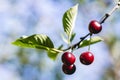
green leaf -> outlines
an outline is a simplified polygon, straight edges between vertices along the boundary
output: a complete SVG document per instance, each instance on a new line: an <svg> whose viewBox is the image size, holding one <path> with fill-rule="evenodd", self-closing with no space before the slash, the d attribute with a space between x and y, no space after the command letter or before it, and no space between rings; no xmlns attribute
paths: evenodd
<svg viewBox="0 0 120 80"><path fill-rule="evenodd" d="M59 53L64 51L59 50L62 48L62 46L58 48L60 49L55 49L53 43L50 38L46 35L40 34L33 34L35 35L27 36L29 37L25 36L21 37L12 43L13 44L17 46L29 48L43 49L47 51L48 53L48 57L54 60L55 60L58 54Z"/></svg>
<svg viewBox="0 0 120 80"><path fill-rule="evenodd" d="M53 50L48 50L47 53L48 57L53 60L56 60L56 58L59 52L57 52Z"/></svg>
<svg viewBox="0 0 120 80"><path fill-rule="evenodd" d="M90 45L100 42L104 40L100 37L96 36L96 37L91 38L91 42L90 39L85 40L83 41L79 44L79 48L89 46L90 43Z"/></svg>
<svg viewBox="0 0 120 80"><path fill-rule="evenodd" d="M64 51L60 50L63 48L63 45L60 45L57 49L53 48L51 48L51 49L47 51L48 55L48 57L52 59L52 60L56 60L56 58L59 52L60 53Z"/></svg>
<svg viewBox="0 0 120 80"><path fill-rule="evenodd" d="M66 35L65 34L61 34L62 39L66 44L70 44L70 41L68 40Z"/></svg>
<svg viewBox="0 0 120 80"><path fill-rule="evenodd" d="M72 35L70 41L71 43L73 41L76 35L76 33L72 33Z"/></svg>
<svg viewBox="0 0 120 80"><path fill-rule="evenodd" d="M63 44L59 46L58 49L59 50L61 50L63 48Z"/></svg>
<svg viewBox="0 0 120 80"><path fill-rule="evenodd" d="M69 42L70 41L73 30L74 26L75 26L75 22L78 10L78 4L77 4L65 12L63 16L63 21L62 19L63 23L63 26L64 30L68 37Z"/></svg>
<svg viewBox="0 0 120 80"><path fill-rule="evenodd" d="M39 34L35 34L27 37L22 37L13 42L12 44L22 47L32 48L43 49L49 50L50 48L54 48L54 46L51 40L47 35Z"/></svg>
<svg viewBox="0 0 120 80"><path fill-rule="evenodd" d="M52 48L48 50L47 51L49 59L50 58L53 60L55 60L59 52L60 53L64 51L60 50L63 46L61 45L61 46L57 48L59 49Z"/></svg>

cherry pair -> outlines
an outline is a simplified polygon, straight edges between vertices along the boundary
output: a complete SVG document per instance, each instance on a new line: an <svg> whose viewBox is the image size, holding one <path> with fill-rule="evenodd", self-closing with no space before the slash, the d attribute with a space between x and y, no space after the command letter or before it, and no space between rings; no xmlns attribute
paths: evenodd
<svg viewBox="0 0 120 80"><path fill-rule="evenodd" d="M63 64L62 69L65 74L69 74L69 75L74 73L76 71L76 67L74 63L75 63L76 58L75 57L71 52L65 52L62 56L62 60ZM87 52L83 52L80 56L79 58L81 63L85 65L89 65L94 61L94 57L92 53L88 51Z"/></svg>
<svg viewBox="0 0 120 80"><path fill-rule="evenodd" d="M63 64L62 69L65 74L69 74L69 75L74 73L76 71L76 67L74 63L76 59L74 55L70 52L65 52L64 54L63 52L62 59Z"/></svg>

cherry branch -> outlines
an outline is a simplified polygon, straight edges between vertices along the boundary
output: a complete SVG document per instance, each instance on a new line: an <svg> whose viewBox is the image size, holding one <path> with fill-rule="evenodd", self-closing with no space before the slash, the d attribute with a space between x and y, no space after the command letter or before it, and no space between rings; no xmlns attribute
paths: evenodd
<svg viewBox="0 0 120 80"><path fill-rule="evenodd" d="M93 34L89 33L83 37L81 37L79 42L71 46L66 49L62 50L64 51L75 48L86 38L90 35L91 35Z"/></svg>
<svg viewBox="0 0 120 80"><path fill-rule="evenodd" d="M120 6L120 0L118 2L109 13L106 13L102 18L101 17L100 24L104 23L106 19L110 16L111 16L112 13L117 10Z"/></svg>
<svg viewBox="0 0 120 80"><path fill-rule="evenodd" d="M111 16L112 13L117 10L120 6L120 0L117 2L117 3L110 12L105 14L100 20L99 22L100 24L104 23L109 16ZM74 50L73 49L77 47L79 48L79 44L84 40L90 35L92 35L92 33L89 33L83 37L80 38L80 41L75 44L74 44L67 48L62 51L65 51L70 49Z"/></svg>

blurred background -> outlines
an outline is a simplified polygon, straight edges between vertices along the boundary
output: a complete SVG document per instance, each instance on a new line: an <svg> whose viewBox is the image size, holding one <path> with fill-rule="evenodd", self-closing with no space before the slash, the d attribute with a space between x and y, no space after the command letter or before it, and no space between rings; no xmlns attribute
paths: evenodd
<svg viewBox="0 0 120 80"><path fill-rule="evenodd" d="M94 19L99 21L103 15L107 12L108 12L113 8L115 4L115 0L0 0L0 80L71 80L120 80L120 9L118 10L109 17L103 25L103 30L98 34L93 36L100 36L105 40L102 42L98 43L91 46L91 52L95 55L95 59L94 63L88 66L86 66L80 63L79 58L80 54L83 52L88 50L88 47L82 48L78 50L74 51L75 57L76 55L76 60L75 64L77 69L76 68L76 72L72 75L65 75L62 71L61 69L62 65L61 58L61 54L57 57L56 61L49 59L45 51L25 48L21 48L13 45L10 43L14 41L18 38L24 35L28 36L34 34L45 34L49 36L55 44L55 48L62 44L66 44L64 43L66 42L62 41L61 34L63 33L62 18L64 12L77 3L79 3L79 8L75 27L74 32L76 32L76 36L74 41L72 42L74 43L78 42L80 37L85 36L88 32L88 25L90 21Z"/></svg>

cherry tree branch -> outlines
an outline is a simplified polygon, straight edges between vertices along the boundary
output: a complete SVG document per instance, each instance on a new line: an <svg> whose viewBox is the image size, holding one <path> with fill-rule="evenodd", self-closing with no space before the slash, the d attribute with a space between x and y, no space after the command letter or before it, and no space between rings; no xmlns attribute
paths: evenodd
<svg viewBox="0 0 120 80"><path fill-rule="evenodd" d="M117 3L110 12L105 14L101 19L100 22L100 24L104 23L106 19L110 16L111 16L112 13L117 10L120 6L120 0L117 2Z"/></svg>
<svg viewBox="0 0 120 80"><path fill-rule="evenodd" d="M83 37L80 38L80 41L75 44L71 46L66 49L62 50L64 51L75 48L86 38L90 35L92 34L90 33L89 33Z"/></svg>
<svg viewBox="0 0 120 80"><path fill-rule="evenodd" d="M117 10L120 6L120 0L117 2L117 3L110 12L106 13L100 20L100 22L99 20L100 24L104 23L109 16L111 16L112 13ZM65 51L71 49L73 50L74 48L78 47L80 43L84 40L90 35L92 35L92 33L89 33L83 37L80 38L80 41L75 44L74 44L67 48L62 51Z"/></svg>

